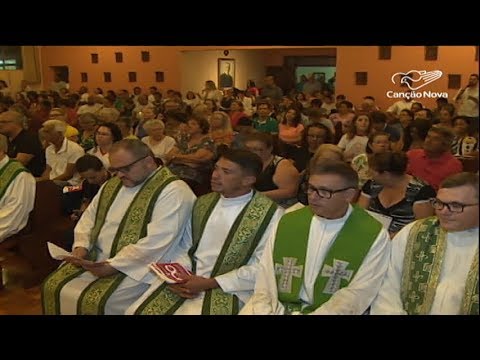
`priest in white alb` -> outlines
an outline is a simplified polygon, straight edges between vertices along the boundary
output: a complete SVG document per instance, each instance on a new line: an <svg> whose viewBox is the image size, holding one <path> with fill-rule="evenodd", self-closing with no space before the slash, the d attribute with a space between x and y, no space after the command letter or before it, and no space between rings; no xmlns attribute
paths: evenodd
<svg viewBox="0 0 480 360"><path fill-rule="evenodd" d="M240 314L271 315L307 314L324 315L360 315L366 311L377 294L387 268L390 248L390 242L388 234L384 227L364 210L349 203L356 197L358 174L346 163L328 159L318 158L311 162L307 190L309 206L286 214L280 219L276 233L269 238L261 262L261 268L257 278L254 294L242 310Z"/></svg>
<svg viewBox="0 0 480 360"><path fill-rule="evenodd" d="M28 221L29 214L33 208L35 199L36 185L35 180L31 173L19 162L11 159L6 155L7 151L7 139L4 135L0 134L0 243L21 230L25 227Z"/></svg>
<svg viewBox="0 0 480 360"><path fill-rule="evenodd" d="M186 315L235 315L252 294L259 265L259 261L267 238L271 235L283 211L270 199L258 192L252 190L258 176L262 170L262 161L257 155L245 150L229 150L223 154L216 164L212 175L211 184L213 192L199 198L194 205L191 225L183 240L175 261L192 270L192 275L175 284L168 284L159 279L126 313L131 314L161 315L165 314Z"/></svg>
<svg viewBox="0 0 480 360"><path fill-rule="evenodd" d="M190 218L195 196L186 183L178 179L165 167L157 167L153 154L147 145L138 140L124 139L114 144L110 151L110 171L117 174L103 185L83 214L75 229L72 256L46 279L42 287L42 302L44 314L123 314L128 307L147 290L149 286L156 278L149 270L148 265L153 262L168 262L178 246Z"/></svg>
<svg viewBox="0 0 480 360"><path fill-rule="evenodd" d="M418 220L404 227L392 240L392 253L387 273L379 293L371 306L371 315L479 315L479 177L473 173L463 172L448 177L441 184L436 197L431 200L436 216Z"/></svg>

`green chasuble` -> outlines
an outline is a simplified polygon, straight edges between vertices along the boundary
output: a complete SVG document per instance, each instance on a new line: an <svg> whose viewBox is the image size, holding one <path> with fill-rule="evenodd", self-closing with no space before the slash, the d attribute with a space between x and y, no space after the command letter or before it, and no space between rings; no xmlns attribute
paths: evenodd
<svg viewBox="0 0 480 360"><path fill-rule="evenodd" d="M0 170L0 198L1 200L9 186L14 180L19 173L24 172L28 172L28 170L19 162L15 160L9 159L5 166Z"/></svg>
<svg viewBox="0 0 480 360"><path fill-rule="evenodd" d="M440 226L439 221L437 217L430 217L416 221L409 233L404 259L401 289L401 297L404 309L408 314L415 315L425 315L429 314L432 306L441 273L443 261L447 244L446 240L447 234ZM466 315L479 315L479 285L478 281L479 269L479 258L478 248L468 274L461 308L458 313Z"/></svg>
<svg viewBox="0 0 480 360"><path fill-rule="evenodd" d="M236 218L228 234L211 274L211 278L224 274L247 264L254 251L259 243L277 208L276 203L258 192L255 192L251 199ZM194 205L192 217L192 247L188 250L193 266L193 273L195 273L196 263L195 253L200 242L208 220L221 195L214 192L198 198ZM166 283L164 283L150 295L137 310L135 314L154 315L172 315L183 304L186 299L180 297L169 290ZM221 288L206 290L203 302L202 315L233 315L238 314L239 308L238 297L224 292Z"/></svg>
<svg viewBox="0 0 480 360"><path fill-rule="evenodd" d="M112 244L109 257L113 257L124 247L130 244L135 244L140 239L147 235L147 226L150 222L156 201L164 188L173 181L178 179L165 167L163 167L147 179L130 204L120 224ZM126 276L123 272L96 279L84 289L78 301L77 308L77 314L103 314L106 301ZM86 271L66 262L46 278L42 286L42 305L44 314L60 314L60 293L64 285ZM106 183L101 192L94 226L91 232L90 241L90 251L87 258L93 261L97 260L96 245L99 234L106 220L107 214L118 193L122 186L121 180L117 177L113 177Z"/></svg>
<svg viewBox="0 0 480 360"><path fill-rule="evenodd" d="M306 305L300 298L300 292L304 280L307 251L311 222L314 215L309 206L287 214L281 218L277 230L273 254L278 295L279 301L284 305L287 314L297 310L303 313L309 313L315 310L328 300L339 289L347 286L354 276L381 230L382 225L361 208L354 206L351 213L328 251L314 285L314 300L312 305Z"/></svg>

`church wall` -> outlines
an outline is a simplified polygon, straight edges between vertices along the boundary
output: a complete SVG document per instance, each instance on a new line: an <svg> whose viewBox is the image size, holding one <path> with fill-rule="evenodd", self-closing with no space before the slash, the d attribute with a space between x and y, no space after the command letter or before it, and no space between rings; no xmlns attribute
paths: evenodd
<svg viewBox="0 0 480 360"><path fill-rule="evenodd" d="M256 80L258 85L262 85L265 66L282 66L284 56L303 56L330 55L334 47L330 46L315 47L245 46L228 47L224 46L130 46L44 46L41 50L42 71L44 88L48 88L53 79L53 74L49 67L67 65L70 69L70 88L77 90L81 84L80 73L87 72L89 76L88 88L118 89L125 88L131 91L135 85L145 89L153 85L164 91L171 88L180 90L184 93L188 90L201 91L205 80L213 80L217 83L217 58L236 58L236 87L244 88L249 77ZM447 92L450 100L458 89L448 89L448 74L461 74L461 87L466 85L470 73L478 73L478 62L474 60L475 46L439 46L438 61L426 61L424 58L425 46L392 46L392 60L378 60L378 46L337 46L336 50L337 58L337 93L345 94L356 105L360 103L363 96L368 95L374 96L381 108L385 109L398 99L389 99L386 95L387 90L402 91L406 90L391 83L391 76L397 72L413 70L440 70L444 73L441 78L421 89L436 92ZM368 85L355 85L355 72L368 72ZM137 83L128 83L128 71L137 71ZM141 61L140 51L150 51L150 62L146 63ZM155 82L155 71L164 71L165 82ZM103 83L103 72L112 72L112 83ZM418 99L428 107L434 107L436 99ZM99 53L99 64L92 64L90 60L90 53ZM123 52L123 63L119 64L115 62L115 52ZM228 57L223 54L223 50L229 50Z"/></svg>
<svg viewBox="0 0 480 360"><path fill-rule="evenodd" d="M339 46L337 52L337 76L336 80L337 94L345 94L354 105L361 103L362 97L368 95L375 97L377 103L384 111L398 99L389 99L386 95L387 91L405 91L409 88L395 86L391 80L392 75L398 72L406 72L410 70L439 70L443 72L442 77L417 91L447 92L450 103L459 89L448 89L448 74L461 74L461 87L466 86L470 73L478 73L478 61L475 61L475 46L439 46L437 62L424 60L425 46L392 46L391 60L378 60L378 46ZM355 85L355 72L368 72L368 85ZM435 99L422 98L417 100L429 108L435 108Z"/></svg>

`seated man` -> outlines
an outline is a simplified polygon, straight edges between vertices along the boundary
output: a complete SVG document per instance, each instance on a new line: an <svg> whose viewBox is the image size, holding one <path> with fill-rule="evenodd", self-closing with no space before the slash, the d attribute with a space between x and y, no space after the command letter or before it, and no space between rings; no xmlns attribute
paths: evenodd
<svg viewBox="0 0 480 360"><path fill-rule="evenodd" d="M168 262L180 240L190 217L195 196L184 182L179 180L165 167L158 168L153 156L147 145L138 140L124 139L114 144L110 151L111 171L117 174L105 183L83 214L76 227L72 256L44 281L42 295L43 309L45 314L121 314L145 291L156 277L148 271L148 264L152 262Z"/></svg>
<svg viewBox="0 0 480 360"><path fill-rule="evenodd" d="M25 227L28 221L29 214L33 208L35 199L36 186L34 177L28 171L20 162L11 159L6 155L7 151L7 138L0 134L0 243L9 237L17 233Z"/></svg>
<svg viewBox="0 0 480 360"><path fill-rule="evenodd" d="M213 173L211 183L214 192L200 197L194 206L191 226L185 234L176 261L188 268L193 269L194 274L180 283L169 285L160 280L128 310L126 314L182 314L229 315L236 314L253 292L259 259L263 250L266 238L271 234L282 212L273 201L252 189L257 177L261 171L262 163L258 156L245 150L229 150L222 155L216 164Z"/></svg>
<svg viewBox="0 0 480 360"><path fill-rule="evenodd" d="M94 155L86 154L78 159L75 164L77 170L82 178L84 179L81 186L81 191L79 191L79 196L80 200L79 207L74 209L71 215L72 220L78 220L95 196L98 192L100 188L106 181L110 179L111 175L105 168L101 160Z"/></svg>
<svg viewBox="0 0 480 360"><path fill-rule="evenodd" d="M404 227L392 241L392 252L389 267L381 288L371 307L371 314L380 315L388 314L407 315L454 315L458 314L471 315L479 315L479 289L478 285L479 267L478 249L479 243L479 174L463 172L449 177L442 182L436 198L431 200L437 216L418 220Z"/></svg>
<svg viewBox="0 0 480 360"><path fill-rule="evenodd" d="M8 137L9 138L8 155L11 159L15 159L21 163L31 172L34 177L39 177L44 172L46 164L45 156L45 152L41 144L38 134L24 129L24 116L16 111L7 111L0 114L0 133Z"/></svg>
<svg viewBox="0 0 480 360"><path fill-rule="evenodd" d="M254 294L242 310L241 314L312 314L359 315L365 312L378 292L388 264L390 246L388 234L381 224L362 209L350 205L358 186L358 177L356 172L344 162L320 158L311 163L307 192L309 206L286 214L281 218L275 235L269 239L265 248L256 282Z"/></svg>
<svg viewBox="0 0 480 360"><path fill-rule="evenodd" d="M81 181L78 173L75 168L75 163L80 157L84 155L84 151L81 146L66 138L65 135L67 124L59 120L49 120L43 123L42 131L46 141L50 144L45 150L46 156L46 168L40 179L45 180L53 180L58 186L75 185L79 185Z"/></svg>

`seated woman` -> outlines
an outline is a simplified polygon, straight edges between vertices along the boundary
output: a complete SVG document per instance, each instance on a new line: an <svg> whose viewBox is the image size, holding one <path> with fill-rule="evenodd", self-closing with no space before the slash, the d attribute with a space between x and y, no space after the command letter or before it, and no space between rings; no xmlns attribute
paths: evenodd
<svg viewBox="0 0 480 360"><path fill-rule="evenodd" d="M92 149L95 145L95 133L99 120L94 114L90 113L86 113L79 116L80 138L79 145L86 151Z"/></svg>
<svg viewBox="0 0 480 360"><path fill-rule="evenodd" d="M360 154L365 153L368 141L368 137L370 133L371 129L371 122L369 116L364 114L354 117L351 125L346 132L339 141L338 145L344 152L344 160L349 163L351 162L354 157Z"/></svg>
<svg viewBox="0 0 480 360"><path fill-rule="evenodd" d="M115 142L122 140L122 135L120 130L116 124L112 123L104 123L99 125L95 133L95 146L86 153L96 156L102 161L105 168L107 169L110 167L109 154L110 149Z"/></svg>
<svg viewBox="0 0 480 360"><path fill-rule="evenodd" d="M229 117L230 121L231 127L234 128L237 126L239 118L246 117L247 115L245 112L244 105L242 101L240 100L233 100L230 105Z"/></svg>
<svg viewBox="0 0 480 360"><path fill-rule="evenodd" d="M171 171L183 180L187 182L197 196L204 194L209 192L209 183L215 155L215 146L213 140L208 136L209 124L207 119L191 117L187 123L187 136L183 136L165 157L165 163Z"/></svg>
<svg viewBox="0 0 480 360"><path fill-rule="evenodd" d="M299 179L299 174L297 170L289 160L273 154L273 140L271 135L266 133L253 133L246 138L245 143L245 148L256 154L262 159L263 165L263 170L256 182L255 189L262 192L281 206L285 208L292 205L297 201L296 197Z"/></svg>
<svg viewBox="0 0 480 360"><path fill-rule="evenodd" d="M478 141L475 137L471 136L471 126L470 121L468 118L461 116L456 116L453 120L453 130L455 134L455 138L452 144L452 155L459 157L469 157L478 156Z"/></svg>
<svg viewBox="0 0 480 360"><path fill-rule="evenodd" d="M141 139L141 141L148 145L157 159L161 159L163 164L165 161L165 155L171 151L175 145L175 140L171 137L165 135L165 126L162 120L155 119L145 121L144 128L148 136Z"/></svg>
<svg viewBox="0 0 480 360"><path fill-rule="evenodd" d="M436 196L434 189L423 181L406 173L408 159L405 153L389 152L374 154L371 160L370 167L373 175L373 179L366 182L362 188L361 194L358 203L360 206L373 212L392 218L388 229L391 238L406 225L417 219L425 218L433 215L434 211L429 201L432 198Z"/></svg>
<svg viewBox="0 0 480 360"><path fill-rule="evenodd" d="M234 138L234 134L230 122L230 120L227 114L221 111L215 111L212 115L210 121L210 131L209 136L214 142L217 147L223 145L230 146Z"/></svg>
<svg viewBox="0 0 480 360"><path fill-rule="evenodd" d="M367 144L366 152L356 156L351 163L352 168L357 172L359 179L359 187L361 188L368 180L372 178L369 166L369 162L375 153L383 153L390 150L390 143L389 139L390 135L385 132L375 132L369 136L369 140Z"/></svg>
<svg viewBox="0 0 480 360"><path fill-rule="evenodd" d="M319 147L323 144L331 144L333 141L333 135L331 131L324 125L320 123L313 123L307 127L304 133L303 142L301 147L296 153L293 158L295 166L300 173L306 169L309 162Z"/></svg>
<svg viewBox="0 0 480 360"><path fill-rule="evenodd" d="M292 106L291 105L285 113L284 117L282 121L279 125L279 140L280 154L288 158L293 158L298 150L302 142L304 127L301 123L301 114L299 110Z"/></svg>
<svg viewBox="0 0 480 360"><path fill-rule="evenodd" d="M405 152L409 150L411 145L412 141L410 130L411 125L414 119L414 114L411 110L407 109L402 109L399 114L399 120L402 130L399 141L395 142L392 146L392 151L403 151Z"/></svg>

